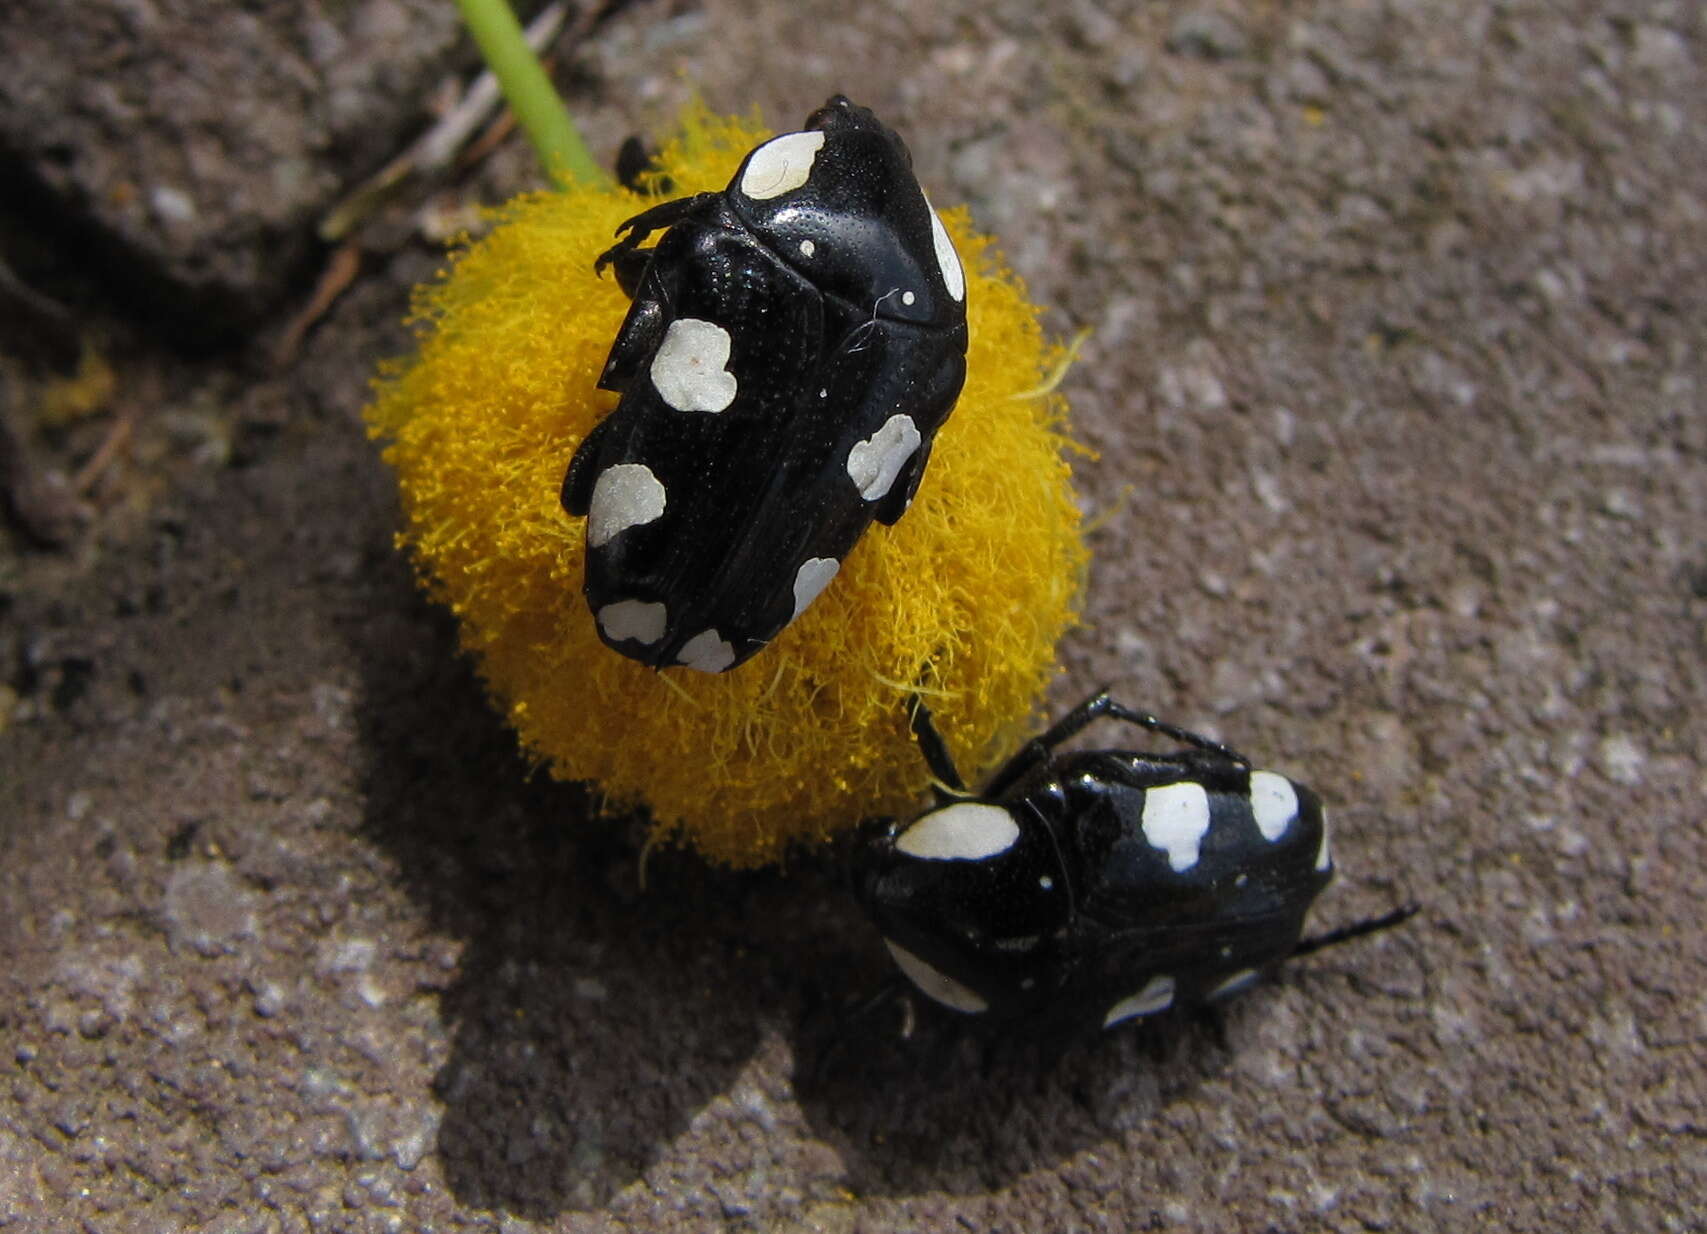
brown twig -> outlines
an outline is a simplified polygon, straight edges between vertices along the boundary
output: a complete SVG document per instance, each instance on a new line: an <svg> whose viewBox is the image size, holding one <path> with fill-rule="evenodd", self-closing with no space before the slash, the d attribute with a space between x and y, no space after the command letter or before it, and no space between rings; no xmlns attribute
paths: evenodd
<svg viewBox="0 0 1707 1234"><path fill-rule="evenodd" d="M127 401L108 429L98 447L70 481L70 492L79 497L86 497L100 478L130 440L133 434L137 417L135 404Z"/></svg>
<svg viewBox="0 0 1707 1234"><path fill-rule="evenodd" d="M346 239L411 177L433 175L449 167L470 136L486 122L500 102L497 80L489 71L481 73L446 113L432 128L341 200L322 220L318 231L323 240L334 243ZM537 54L561 34L568 16L568 0L556 0L542 11L526 29L527 42ZM577 20L575 29L580 30L600 11L596 6Z"/></svg>
<svg viewBox="0 0 1707 1234"><path fill-rule="evenodd" d="M517 123L513 112L506 108L462 151L456 161L458 170L476 166L492 153L516 128Z"/></svg>
<svg viewBox="0 0 1707 1234"><path fill-rule="evenodd" d="M309 330L329 309L354 280L360 269L362 252L353 241L346 241L331 253L323 269L310 300L289 322L273 348L272 361L276 369L286 368L293 360Z"/></svg>

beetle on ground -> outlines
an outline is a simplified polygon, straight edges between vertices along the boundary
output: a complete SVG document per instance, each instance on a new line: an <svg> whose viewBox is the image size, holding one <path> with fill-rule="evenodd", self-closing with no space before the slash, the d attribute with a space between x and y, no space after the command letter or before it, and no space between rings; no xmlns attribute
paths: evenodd
<svg viewBox="0 0 1707 1234"><path fill-rule="evenodd" d="M968 1017L1066 1035L1230 997L1294 955L1397 924L1416 911L1413 906L1300 943L1305 915L1334 873L1325 811L1313 790L1276 772L1259 770L1231 748L1123 706L1102 691L1017 752L977 794L968 794L926 709L915 701L912 724L928 766L946 789L937 805L905 824L879 821L864 839L855 858L855 890L903 975L925 996ZM1106 716L1180 742L1184 748L1170 754L1095 749L1058 754L1055 748Z"/></svg>

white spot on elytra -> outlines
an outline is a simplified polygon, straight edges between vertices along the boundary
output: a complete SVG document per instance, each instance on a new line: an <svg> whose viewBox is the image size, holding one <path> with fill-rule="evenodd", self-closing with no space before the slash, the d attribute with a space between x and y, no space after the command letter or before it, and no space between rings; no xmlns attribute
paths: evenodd
<svg viewBox="0 0 1707 1234"><path fill-rule="evenodd" d="M1316 871L1327 871L1331 866L1332 862L1330 848L1328 812L1324 809L1320 814L1321 830L1321 838L1315 865Z"/></svg>
<svg viewBox="0 0 1707 1234"><path fill-rule="evenodd" d="M708 628L686 642L678 653L678 663L706 673L719 673L730 667L736 658L732 644L722 639L717 630Z"/></svg>
<svg viewBox="0 0 1707 1234"><path fill-rule="evenodd" d="M846 466L848 474L865 501L878 502L887 494L901 470L923 441L911 417L901 414L892 415L870 438L856 443L849 452Z"/></svg>
<svg viewBox="0 0 1707 1234"><path fill-rule="evenodd" d="M1041 876L1038 881L1040 888L1046 891L1053 889L1054 881L1051 876L1046 874Z"/></svg>
<svg viewBox="0 0 1707 1234"><path fill-rule="evenodd" d="M1010 848L1019 836L1019 828L1008 810L998 806L977 802L958 802L927 813L903 831L895 841L896 849L911 856L934 860L982 860L999 854Z"/></svg>
<svg viewBox="0 0 1707 1234"><path fill-rule="evenodd" d="M903 293L902 297L902 301L904 305L910 306L914 304L916 300L916 294L910 290Z"/></svg>
<svg viewBox="0 0 1707 1234"><path fill-rule="evenodd" d="M813 256L815 252L815 243L809 239L800 241L799 246L800 253L805 257L809 258Z"/></svg>
<svg viewBox="0 0 1707 1234"><path fill-rule="evenodd" d="M1235 973L1218 984L1205 995L1205 1001L1213 1001L1229 997L1246 989L1256 981L1258 975L1254 969L1244 969Z"/></svg>
<svg viewBox="0 0 1707 1234"><path fill-rule="evenodd" d="M1156 1014L1167 1009L1172 1004L1175 992L1175 982L1171 976L1155 976L1140 991L1119 1001L1108 1011L1104 1021L1104 1029L1109 1028L1134 1017Z"/></svg>
<svg viewBox="0 0 1707 1234"><path fill-rule="evenodd" d="M1187 781L1148 789L1143 807L1141 827L1150 845L1167 851L1170 866L1176 873L1188 870L1198 861L1202 839L1209 827L1210 817L1207 793L1201 785Z"/></svg>
<svg viewBox="0 0 1707 1234"><path fill-rule="evenodd" d="M838 573L840 563L836 559L815 557L804 561L798 569L793 584L793 591L795 603L792 620L799 617L815 600Z"/></svg>
<svg viewBox="0 0 1707 1234"><path fill-rule="evenodd" d="M965 294L965 280L964 271L953 243L935 210L930 209L934 250L947 291L954 300L963 301Z"/></svg>
<svg viewBox="0 0 1707 1234"><path fill-rule="evenodd" d="M721 412L731 404L737 393L736 377L726 369L731 355L731 336L727 330L713 322L691 318L680 318L671 323L652 360L650 377L659 394L669 406L679 411Z"/></svg>
<svg viewBox="0 0 1707 1234"><path fill-rule="evenodd" d="M1298 812L1298 798L1292 783L1285 777L1269 771L1256 771L1250 775L1250 801L1255 821L1263 837L1270 842L1278 840L1286 831Z"/></svg>
<svg viewBox="0 0 1707 1234"><path fill-rule="evenodd" d="M892 941L886 939L885 943L894 960L903 973L921 992L935 1001L957 1011L974 1014L987 1010L988 1004L981 996Z"/></svg>
<svg viewBox="0 0 1707 1234"><path fill-rule="evenodd" d="M655 643L662 638L666 628L666 606L661 603L629 599L607 604L597 612L597 620L606 637L614 641L632 640L645 644Z"/></svg>
<svg viewBox="0 0 1707 1234"><path fill-rule="evenodd" d="M825 135L821 130L784 134L755 149L749 157L739 184L740 191L751 200L768 200L803 186L808 181L818 150L824 145Z"/></svg>
<svg viewBox="0 0 1707 1234"><path fill-rule="evenodd" d="M652 522L662 515L666 507L666 493L663 485L646 465L637 462L612 465L597 477L590 500L586 534L589 547L598 549L627 528Z"/></svg>

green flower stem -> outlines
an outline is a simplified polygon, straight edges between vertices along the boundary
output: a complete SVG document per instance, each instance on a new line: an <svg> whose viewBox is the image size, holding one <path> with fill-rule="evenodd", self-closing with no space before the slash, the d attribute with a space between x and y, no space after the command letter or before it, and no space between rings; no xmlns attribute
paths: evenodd
<svg viewBox="0 0 1707 1234"><path fill-rule="evenodd" d="M592 158L542 66L525 41L522 29L505 0L456 0L462 16L500 86L508 104L531 141L548 174L562 188L574 183L595 184L606 178Z"/></svg>

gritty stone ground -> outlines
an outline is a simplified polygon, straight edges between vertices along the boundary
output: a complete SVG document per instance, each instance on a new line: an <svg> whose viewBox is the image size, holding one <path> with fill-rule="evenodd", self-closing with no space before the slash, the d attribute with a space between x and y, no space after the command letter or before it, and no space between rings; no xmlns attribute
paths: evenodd
<svg viewBox="0 0 1707 1234"><path fill-rule="evenodd" d="M1342 877L1316 913L1324 927L1415 896L1426 908L1403 930L1311 958L1211 1019L1168 1020L1073 1050L1052 1066L1029 1051L900 1043L884 1020L819 1069L839 1008L883 978L881 950L821 868L734 877L666 853L639 887L633 829L589 822L584 794L531 776L391 546L395 507L358 417L374 358L400 350L406 289L439 263L422 223L519 188L530 162L514 141L450 189L396 207L365 237L362 275L282 371L267 361L319 263L312 221L418 125L440 72L467 61L436 4L248 5L201 29L180 3L17 5L0 42L0 148L12 180L0 242L12 272L70 305L111 370L111 396L86 417L49 417L43 362L20 330L6 343L6 408L38 471L75 476L123 418L129 433L43 550L15 528L0 575L0 1229L24 1231L685 1231L1698 1229L1705 1203L1707 707L1707 303L1707 16L1684 0L1391 3L633 4L566 49L557 71L602 158L629 132L660 129L688 92L786 124L843 88L904 131L936 199L969 201L1061 331L1094 331L1068 381L1097 556L1055 704L1100 684L1315 783L1334 804ZM240 342L187 355L182 338Z"/></svg>

